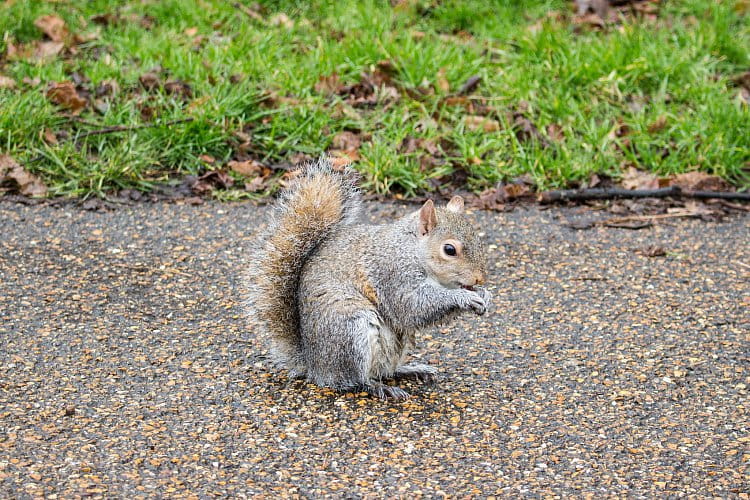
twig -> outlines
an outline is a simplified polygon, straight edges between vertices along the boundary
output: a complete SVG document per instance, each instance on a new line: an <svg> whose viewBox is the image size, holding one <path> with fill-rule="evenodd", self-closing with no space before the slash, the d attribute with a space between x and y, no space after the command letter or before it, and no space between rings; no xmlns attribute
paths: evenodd
<svg viewBox="0 0 750 500"><path fill-rule="evenodd" d="M267 24L265 19L260 14L256 12L244 5L238 2L237 2L232 5L236 8L240 10L245 14L256 21L264 25Z"/></svg>
<svg viewBox="0 0 750 500"><path fill-rule="evenodd" d="M170 126L178 124L191 122L195 120L193 117L186 118L162 123L157 122L128 126L120 125L107 127L82 133L77 136L76 141L89 136L100 135L118 132L129 131L148 128L152 128L160 126Z"/></svg>
<svg viewBox="0 0 750 500"><path fill-rule="evenodd" d="M670 213L646 215L636 215L612 218L602 221L602 223L619 223L637 221L649 221L663 219L685 217L697 217L701 215L689 210L681 210Z"/></svg>
<svg viewBox="0 0 750 500"><path fill-rule="evenodd" d="M563 201L580 201L625 198L663 198L667 197L705 199L725 199L750 201L750 193L744 192L740 193L736 192L702 191L682 190L678 185L665 188L646 190L631 190L619 188L594 188L574 190L559 190L540 193L537 200L541 203L551 203Z"/></svg>
<svg viewBox="0 0 750 500"><path fill-rule="evenodd" d="M570 228L580 230L587 230L597 226L602 226L629 229L643 229L651 226L653 220L687 217L698 217L702 215L689 210L682 210L664 214L642 215L635 215L620 217L615 217L596 221L592 221L582 224L565 224ZM636 223L631 225L630 223Z"/></svg>

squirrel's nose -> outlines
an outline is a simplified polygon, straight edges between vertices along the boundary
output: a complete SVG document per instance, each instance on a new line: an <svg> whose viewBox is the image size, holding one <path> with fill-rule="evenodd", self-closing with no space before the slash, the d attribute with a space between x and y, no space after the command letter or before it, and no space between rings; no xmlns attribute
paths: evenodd
<svg viewBox="0 0 750 500"><path fill-rule="evenodd" d="M485 276L482 274L479 274L475 275L475 284L478 285L484 285L485 281Z"/></svg>

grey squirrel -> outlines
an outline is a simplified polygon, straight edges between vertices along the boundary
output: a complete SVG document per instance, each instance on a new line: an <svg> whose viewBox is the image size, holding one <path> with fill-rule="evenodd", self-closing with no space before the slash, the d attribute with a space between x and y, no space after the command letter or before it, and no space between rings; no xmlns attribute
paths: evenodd
<svg viewBox="0 0 750 500"><path fill-rule="evenodd" d="M384 379L409 377L428 382L436 380L436 368L423 364L404 364L406 354L414 345L418 331L466 311L484 315L491 301L491 292L479 287L486 280L486 255L481 239L464 214L464 200L457 195L443 208L437 208L430 199L418 210L394 222L380 225L369 225L358 222L361 206L356 174L351 168L334 169L329 160L322 158L307 165L280 195L250 275L250 310L271 337L273 358L294 377L304 377L316 384L341 391L364 390L377 398L403 400L410 395L401 388L384 384Z"/></svg>

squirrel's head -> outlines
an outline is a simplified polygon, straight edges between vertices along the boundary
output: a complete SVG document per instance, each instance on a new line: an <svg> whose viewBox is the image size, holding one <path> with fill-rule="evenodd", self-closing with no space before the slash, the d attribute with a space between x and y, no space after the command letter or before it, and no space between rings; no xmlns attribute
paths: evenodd
<svg viewBox="0 0 750 500"><path fill-rule="evenodd" d="M475 286L484 284L486 277L486 256L483 244L476 229L471 225L464 213L464 200L459 196L454 196L445 208L437 208L430 199L422 206L417 215L417 234L427 270L430 276L446 288L464 288L471 289Z"/></svg>

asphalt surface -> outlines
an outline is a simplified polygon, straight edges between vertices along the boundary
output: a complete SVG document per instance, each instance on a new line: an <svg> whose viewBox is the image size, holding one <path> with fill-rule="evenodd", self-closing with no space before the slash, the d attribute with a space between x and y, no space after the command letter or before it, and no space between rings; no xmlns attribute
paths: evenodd
<svg viewBox="0 0 750 500"><path fill-rule="evenodd" d="M665 496L687 494L748 498L750 477L750 216L732 216L721 222L671 218L642 230L597 227L579 232L565 224L604 215L578 208L475 214L491 246L491 286L495 294L495 312L482 318L467 317L423 335L415 355L439 368L440 380L434 387L402 382L413 397L404 403L383 402L360 394L339 395L267 370L264 348L243 316L241 287L243 270L256 251L254 233L262 226L266 209L248 205L138 205L101 213L74 208L0 203L0 497L120 497L298 495L307 497L454 496ZM401 207L370 205L376 220L392 217Z"/></svg>

